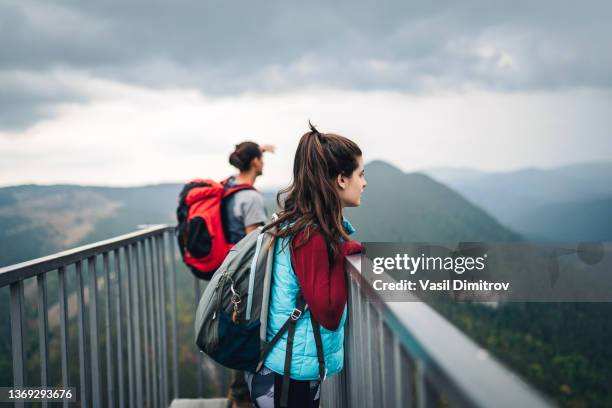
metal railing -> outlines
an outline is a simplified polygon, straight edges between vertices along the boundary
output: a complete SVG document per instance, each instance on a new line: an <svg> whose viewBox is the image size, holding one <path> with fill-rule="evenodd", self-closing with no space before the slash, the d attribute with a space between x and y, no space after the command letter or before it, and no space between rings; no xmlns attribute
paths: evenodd
<svg viewBox="0 0 612 408"><path fill-rule="evenodd" d="M35 276L37 291L38 348L40 355L40 386L49 387L49 337L48 278L57 272L57 288L58 292L61 372L61 387L75 386L74 379L69 377L69 360L75 357L69 347L71 339L69 335L69 303L76 303L76 328L78 340L78 376L77 399L82 407L168 407L170 399L178 397L176 279L174 253L173 227L153 226L130 234L0 269L0 288L9 286L13 381L13 387L24 387L34 382L26 380L24 345L26 340L31 340L31 333L25 331L26 319L24 312L24 281Z"/></svg>
<svg viewBox="0 0 612 408"><path fill-rule="evenodd" d="M341 374L328 379L323 384L321 405L326 408L339 407L363 407L367 408L390 407L549 407L553 404L493 358L489 354L423 302L385 302L360 273L360 255L348 256L349 292L348 316L345 334L345 366Z"/></svg>
<svg viewBox="0 0 612 408"><path fill-rule="evenodd" d="M48 277L56 277L59 312L61 383L63 387L75 386L75 380L69 376L69 360L74 358L70 349L69 310L75 311L78 367L77 399L82 407L167 407L171 400L179 397L175 252L172 226L154 226L130 234L0 269L0 288L9 286L13 378L14 388L33 384L25 378L24 340L34 340L31 332L24 332L27 320L24 311L24 282L35 277L38 329L38 351L40 355L40 386L49 386ZM323 382L322 403L324 407L514 407L547 407L550 403L423 302L385 303L361 274L359 256L349 256L347 264L349 279L348 319L345 334L345 366L342 373ZM197 364L197 394L202 397L202 355ZM195 278L195 302L200 298L200 282ZM76 304L71 310L69 303Z"/></svg>

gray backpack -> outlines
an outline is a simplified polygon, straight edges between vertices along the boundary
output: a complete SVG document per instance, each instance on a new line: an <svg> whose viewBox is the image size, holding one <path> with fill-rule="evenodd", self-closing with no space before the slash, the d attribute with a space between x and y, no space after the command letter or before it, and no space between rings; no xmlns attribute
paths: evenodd
<svg viewBox="0 0 612 408"><path fill-rule="evenodd" d="M223 262L214 274L201 297L196 313L195 322L196 344L204 352L224 366L240 370L255 371L260 357L260 341L266 340L267 315L272 271L274 244L274 237L268 232L262 232L262 226L247 235L232 248Z"/></svg>
<svg viewBox="0 0 612 408"><path fill-rule="evenodd" d="M281 407L287 407L288 401L293 341L297 322L308 308L300 290L298 293L294 310L270 341L266 341L268 311L273 264L275 239L268 231L262 232L262 226L247 235L233 247L210 281L201 298L196 313L195 323L196 343L200 349L222 365L229 368L253 372L259 372L268 354L285 333L287 333L287 346L281 394ZM320 379L324 380L326 376L325 363L319 325L310 312L310 319L316 345Z"/></svg>

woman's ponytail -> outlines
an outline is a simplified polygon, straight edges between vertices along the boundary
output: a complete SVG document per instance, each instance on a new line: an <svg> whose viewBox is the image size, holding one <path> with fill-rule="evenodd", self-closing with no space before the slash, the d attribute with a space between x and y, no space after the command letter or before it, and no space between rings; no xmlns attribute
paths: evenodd
<svg viewBox="0 0 612 408"><path fill-rule="evenodd" d="M292 226L278 230L277 235L294 237L299 231L306 230L306 238L312 229L317 229L326 239L328 246L329 258L331 264L339 254L339 239L349 239L342 225L342 207L340 198L335 184L337 175L341 174L349 177L358 165L357 158L362 155L361 151L355 143L341 135L320 133L309 121L310 131L303 135L298 145L295 156L293 172L293 183L285 189L280 191L277 197L277 202L282 209L277 220L267 228L283 223L289 220L295 222ZM280 202L282 196L286 197L283 203Z"/></svg>

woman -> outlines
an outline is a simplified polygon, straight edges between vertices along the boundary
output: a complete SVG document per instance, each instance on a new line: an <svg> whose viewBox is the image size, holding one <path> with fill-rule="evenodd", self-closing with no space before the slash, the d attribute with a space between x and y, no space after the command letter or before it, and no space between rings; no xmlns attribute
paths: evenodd
<svg viewBox="0 0 612 408"><path fill-rule="evenodd" d="M281 396L285 397L284 403L290 407L319 407L320 379L339 373L343 366L344 325L346 318L347 289L344 264L345 255L361 251L361 245L348 237L355 230L342 214L343 207L358 207L366 184L361 150L354 142L340 135L319 133L311 124L311 131L302 136L297 149L294 163L292 184L278 195L279 207L281 194L286 196L277 220L264 228L278 227L272 232L276 235L275 252L268 319L267 338L268 343L292 314L297 317L292 347L288 346L287 336L281 337L266 357L263 368L256 374L245 373L252 400L258 408L269 408L281 406ZM282 393L287 348L292 349L289 371ZM295 313L298 296L309 306L301 313ZM316 332L320 333L320 347L317 349ZM322 349L322 356L317 352Z"/></svg>
<svg viewBox="0 0 612 408"><path fill-rule="evenodd" d="M265 223L267 219L263 196L255 188L237 191L222 202L222 211L224 231L229 243L238 243L244 236ZM252 186L257 178L263 174L263 152L275 152L274 146L270 145L259 146L256 142L245 141L235 146L235 150L229 155L229 163L239 170L239 175L229 177L225 185L229 187L240 184L247 184ZM251 407L246 383L242 372L233 370L228 399L230 407L234 408Z"/></svg>

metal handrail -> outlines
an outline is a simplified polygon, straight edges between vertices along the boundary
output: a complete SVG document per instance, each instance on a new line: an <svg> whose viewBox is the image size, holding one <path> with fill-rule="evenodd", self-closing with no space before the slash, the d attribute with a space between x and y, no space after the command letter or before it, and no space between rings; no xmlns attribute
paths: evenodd
<svg viewBox="0 0 612 408"><path fill-rule="evenodd" d="M174 227L157 225L135 232L11 266L0 268L0 287L9 286L12 354L13 366L13 387L26 386L24 339L28 333L24 333L25 322L24 307L24 281L35 276L38 292L38 341L40 356L41 386L48 387L48 331L47 276L57 270L60 316L60 338L61 380L62 387L70 387L68 368L69 352L68 280L69 268L74 270L76 286L77 320L79 375L78 397L82 407L87 407L90 401L93 407L110 406L168 406L170 399L178 397L176 278L175 264ZM98 295L101 285L105 288L104 323L107 392L101 389L102 380L101 359L103 355L98 328L99 324ZM168 345L168 331L171 331L172 347ZM85 317L86 303L88 312L88 331ZM170 308L170 323L166 316L166 309ZM116 377L119 390L113 390ZM87 332L89 336L89 348L86 341ZM172 377L171 383L167 380L170 372ZM101 266L103 271L100 277L98 271ZM89 279L85 282L85 270ZM114 329L117 335L110 336ZM15 406L24 406L22 401ZM168 391L170 384L172 396Z"/></svg>
<svg viewBox="0 0 612 408"><path fill-rule="evenodd" d="M479 407L516 407L549 407L554 405L550 400L531 387L426 304L415 299L411 302L385 302L361 273L361 259L359 255L347 256L347 270L349 277L349 307L345 336L345 367L340 375L329 379L323 384L322 403L325 407L436 407L440 406Z"/></svg>
<svg viewBox="0 0 612 408"><path fill-rule="evenodd" d="M15 282L26 279L39 274L56 269L66 265L85 260L93 256L95 256L121 248L155 235L168 231L173 231L175 228L165 225L154 225L141 230L98 242L82 246L47 256L0 268L0 288Z"/></svg>

